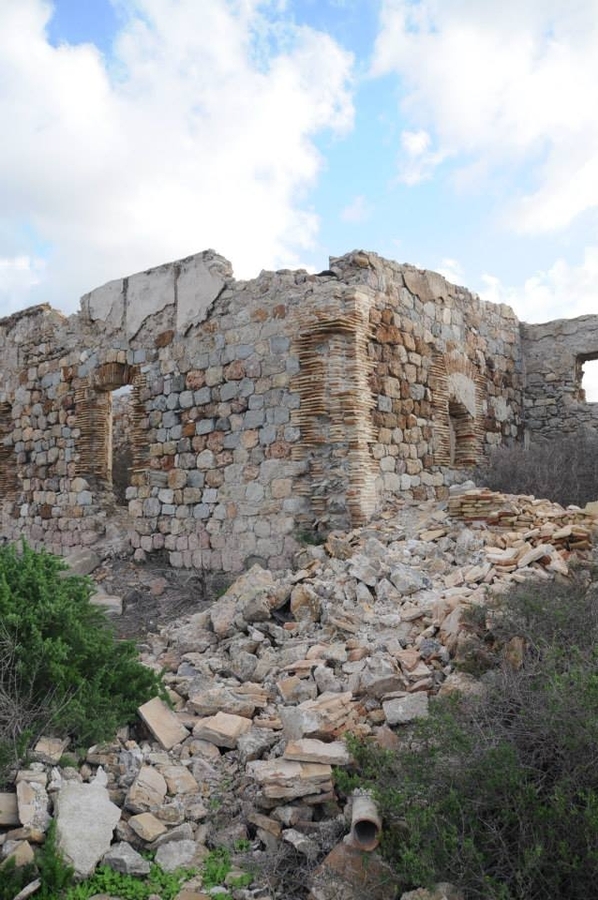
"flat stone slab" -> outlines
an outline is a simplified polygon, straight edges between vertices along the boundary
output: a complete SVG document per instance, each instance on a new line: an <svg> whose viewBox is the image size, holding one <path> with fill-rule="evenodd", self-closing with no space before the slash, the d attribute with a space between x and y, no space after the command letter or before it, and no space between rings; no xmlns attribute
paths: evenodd
<svg viewBox="0 0 598 900"><path fill-rule="evenodd" d="M184 740L189 734L188 729L183 726L174 713L160 698L156 697L139 707L138 713L163 749L168 750Z"/></svg>
<svg viewBox="0 0 598 900"><path fill-rule="evenodd" d="M101 768L92 783L65 782L59 791L55 803L57 810L55 817L56 822L58 845L67 862L74 867L76 876L82 878L89 876L110 847L114 830L121 816L121 810L109 798L105 774Z"/></svg>
<svg viewBox="0 0 598 900"><path fill-rule="evenodd" d="M341 740L328 743L314 739L301 739L288 742L283 755L285 759L334 765L349 765L351 758L346 746Z"/></svg>
<svg viewBox="0 0 598 900"><path fill-rule="evenodd" d="M132 816L128 821L129 825L137 835L145 841L152 842L167 831L166 826L158 819L153 814L148 812Z"/></svg>
<svg viewBox="0 0 598 900"><path fill-rule="evenodd" d="M134 812L141 813L162 805L167 792L167 785L163 776L153 766L143 766L129 789L126 800L126 807Z"/></svg>
<svg viewBox="0 0 598 900"><path fill-rule="evenodd" d="M0 826L12 826L19 825L20 821L18 812L17 797L16 793L0 793Z"/></svg>
<svg viewBox="0 0 598 900"><path fill-rule="evenodd" d="M405 724L420 718L424 718L428 716L428 695L422 691L417 693L405 695L404 697L396 698L384 701L382 705L385 716L388 724L393 725Z"/></svg>
<svg viewBox="0 0 598 900"><path fill-rule="evenodd" d="M235 749L240 736L251 729L252 723L250 719L235 715L219 712L214 716L200 720L194 729L193 735L200 739L206 740L220 747Z"/></svg>
<svg viewBox="0 0 598 900"><path fill-rule="evenodd" d="M332 767L327 764L299 762L287 759L264 760L250 761L247 766L247 774L253 777L261 786L266 797L273 799L292 799L326 792L332 788Z"/></svg>

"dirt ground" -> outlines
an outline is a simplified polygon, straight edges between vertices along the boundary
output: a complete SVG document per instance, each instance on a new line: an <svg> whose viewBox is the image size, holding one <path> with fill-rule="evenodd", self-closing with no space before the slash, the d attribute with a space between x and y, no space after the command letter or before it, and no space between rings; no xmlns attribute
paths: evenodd
<svg viewBox="0 0 598 900"><path fill-rule="evenodd" d="M142 642L149 635L158 631L161 626L169 622L205 609L216 599L233 579L214 576L210 577L199 571L173 569L165 562L136 563L130 558L106 559L90 576L98 588L108 595L121 597L123 602L123 614L112 618L118 637Z"/></svg>

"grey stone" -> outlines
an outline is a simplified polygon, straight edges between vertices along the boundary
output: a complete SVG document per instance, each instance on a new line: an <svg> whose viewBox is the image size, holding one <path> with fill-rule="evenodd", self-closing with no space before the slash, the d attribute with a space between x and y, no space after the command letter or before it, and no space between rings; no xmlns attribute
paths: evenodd
<svg viewBox="0 0 598 900"><path fill-rule="evenodd" d="M71 553L65 557L65 562L68 566L70 571L68 574L87 575L91 574L101 563L101 558L94 551L87 548L81 548Z"/></svg>
<svg viewBox="0 0 598 900"><path fill-rule="evenodd" d="M155 857L155 862L164 872L172 872L179 868L189 867L195 862L198 846L194 840L183 839L183 840L170 842L163 844L157 849Z"/></svg>
<svg viewBox="0 0 598 900"><path fill-rule="evenodd" d="M428 716L428 695L424 692L420 691L412 694L408 694L402 697L383 701L383 710L389 725L394 725L405 724L420 718L424 718Z"/></svg>
<svg viewBox="0 0 598 900"><path fill-rule="evenodd" d="M101 768L92 783L63 782L55 801L55 815L58 846L68 864L73 866L77 877L84 878L91 874L99 861L109 849L113 833L121 815L120 808L110 801L106 783L106 777Z"/></svg>
<svg viewBox="0 0 598 900"><path fill-rule="evenodd" d="M149 874L150 870L150 864L148 860L141 856L130 844L124 842L120 842L111 846L109 850L104 854L103 863L115 871L125 874L139 876L144 876Z"/></svg>

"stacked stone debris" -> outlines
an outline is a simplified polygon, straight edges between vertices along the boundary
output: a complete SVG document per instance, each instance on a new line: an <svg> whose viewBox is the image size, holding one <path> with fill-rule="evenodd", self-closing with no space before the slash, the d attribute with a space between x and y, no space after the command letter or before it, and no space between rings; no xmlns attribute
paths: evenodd
<svg viewBox="0 0 598 900"><path fill-rule="evenodd" d="M212 846L226 845L234 852L240 840L251 842L251 850L237 864L258 868L282 847L292 846L312 869L328 849L332 851L312 874L312 900L330 900L329 875L337 886L343 868L357 866L350 844L337 843L348 829L347 811L341 808L334 788L333 767L351 763L343 738L348 732L373 739L386 747L397 747L406 725L428 714L428 696L457 690L478 691L479 684L454 666L470 652L472 636L463 619L467 610L515 581L566 575L570 557L588 558L595 517L531 498L501 495L482 490L454 496L446 506L434 502L391 509L368 527L330 534L325 545L302 550L296 571L277 574L256 566L243 575L208 609L169 625L151 639L142 657L147 665L163 670L173 708L156 698L138 710L146 736L124 730L109 744L90 748L82 766L65 765L65 743L43 740L36 749L33 762L17 775L16 791L0 795L2 856L27 861L55 816L61 846L81 876L90 872L101 860L119 870L142 874L148 866L140 852L151 848L163 869L200 865ZM360 891L370 888L353 873ZM380 900L395 896L388 885ZM253 895L233 892L239 900Z"/></svg>
<svg viewBox="0 0 598 900"><path fill-rule="evenodd" d="M592 504L586 510L573 506L563 508L560 504L526 495L510 495L483 489L472 489L451 497L448 503L448 510L451 516L469 523L484 523L490 531L487 540L491 546L486 555L491 568L484 577L490 580L497 574L503 575L523 569L532 564L549 572L563 574L568 574L568 562L572 554L590 550L592 545L592 533L595 527L596 513Z"/></svg>

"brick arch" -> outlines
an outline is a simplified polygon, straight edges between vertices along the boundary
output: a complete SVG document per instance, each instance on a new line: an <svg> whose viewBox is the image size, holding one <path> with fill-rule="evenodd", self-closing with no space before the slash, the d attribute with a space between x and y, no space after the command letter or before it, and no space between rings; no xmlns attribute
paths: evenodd
<svg viewBox="0 0 598 900"><path fill-rule="evenodd" d="M444 354L436 354L430 370L429 386L432 394L432 413L435 435L434 463L439 466L462 467L475 466L481 459L484 439L483 418L484 380L475 365L458 351L450 351Z"/></svg>

